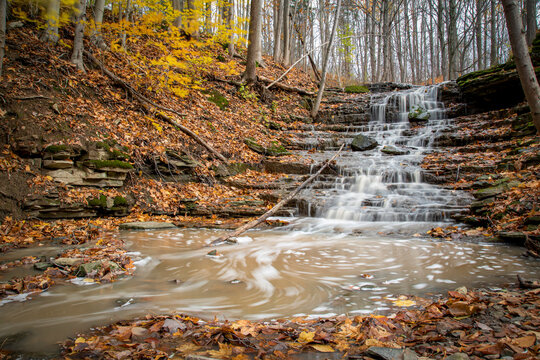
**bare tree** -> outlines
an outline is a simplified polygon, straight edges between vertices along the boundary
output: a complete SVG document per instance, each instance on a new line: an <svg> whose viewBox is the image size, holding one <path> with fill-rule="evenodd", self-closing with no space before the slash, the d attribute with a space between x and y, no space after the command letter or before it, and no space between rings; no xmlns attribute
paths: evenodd
<svg viewBox="0 0 540 360"><path fill-rule="evenodd" d="M539 135L540 133L540 87L538 83L533 65L529 55L525 37L522 30L522 25L520 15L519 6L516 0L502 0L510 41L516 64L516 66L523 90L530 108L534 124Z"/></svg>
<svg viewBox="0 0 540 360"><path fill-rule="evenodd" d="M0 78L2 77L3 63L4 56L5 52L6 26L7 10L7 0L0 0Z"/></svg>
<svg viewBox="0 0 540 360"><path fill-rule="evenodd" d="M256 82L256 72L258 49L260 46L260 41L261 35L260 31L261 27L261 16L262 0L251 0L250 12L249 33L248 42L249 40L246 66L246 70L243 75L242 79L248 83Z"/></svg>
<svg viewBox="0 0 540 360"><path fill-rule="evenodd" d="M536 15L536 6L537 0L526 0L526 20L527 30L526 34L527 46L531 46L534 39L536 35L537 26Z"/></svg>
<svg viewBox="0 0 540 360"><path fill-rule="evenodd" d="M71 58L71 62L76 65L79 70L85 72L83 58L84 44L83 42L84 32L87 0L79 0L76 10L75 23L75 35L74 39L73 50Z"/></svg>
<svg viewBox="0 0 540 360"><path fill-rule="evenodd" d="M104 10L105 0L96 0L94 7L94 26L91 37L92 42L102 49L106 49L107 47L103 39L101 30L102 26Z"/></svg>
<svg viewBox="0 0 540 360"><path fill-rule="evenodd" d="M336 12L328 46L323 60L323 64L320 84L316 99L313 106L311 113L311 117L316 117L318 113L323 94L326 81L326 77L330 55L332 49L332 45L336 34L337 28L337 24L339 19L339 15L341 6L341 0L337 0L337 5Z"/></svg>

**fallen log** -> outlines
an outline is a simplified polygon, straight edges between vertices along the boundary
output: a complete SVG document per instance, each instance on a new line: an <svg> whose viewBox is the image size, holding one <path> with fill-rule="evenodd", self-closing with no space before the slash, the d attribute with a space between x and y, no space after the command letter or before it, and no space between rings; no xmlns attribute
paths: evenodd
<svg viewBox="0 0 540 360"><path fill-rule="evenodd" d="M221 245L227 243L235 243L235 241L230 241L231 238L235 237L256 226L264 221L269 217L273 215L283 206L288 202L294 198L304 187L310 183L326 169L331 162L340 154L345 145L344 143L333 157L323 163L319 170L308 178L286 197L279 202L271 209L257 219L251 221L238 228L233 232L229 234L224 235L214 240L209 244L212 246L216 246Z"/></svg>
<svg viewBox="0 0 540 360"><path fill-rule="evenodd" d="M263 76L259 75L258 74L258 79L263 82L266 83L271 84L276 87L283 90L291 92L295 92L300 94L302 95L313 96L316 94L313 92L311 92L304 89L284 84L279 82L275 82L272 80Z"/></svg>
<svg viewBox="0 0 540 360"><path fill-rule="evenodd" d="M517 277L519 285L520 288L527 289L539 289L540 287L540 283L537 281L532 281L524 279L518 274Z"/></svg>
<svg viewBox="0 0 540 360"><path fill-rule="evenodd" d="M105 67L102 63L89 52L84 49L84 55L97 66L108 76L114 81L123 87L142 103L151 105L155 108L172 113L178 116L184 116L186 115L175 110L158 104L147 98L141 94L130 85ZM171 125L177 128L190 137L207 150L212 155L224 163L228 163L227 159L192 131L184 126L178 123L171 118L160 112L159 117Z"/></svg>

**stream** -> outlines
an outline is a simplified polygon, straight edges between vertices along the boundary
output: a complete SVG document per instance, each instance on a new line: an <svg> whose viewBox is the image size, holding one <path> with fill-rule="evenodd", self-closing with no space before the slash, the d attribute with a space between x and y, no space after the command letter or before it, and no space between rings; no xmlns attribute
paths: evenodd
<svg viewBox="0 0 540 360"><path fill-rule="evenodd" d="M208 256L207 244L223 230L193 229L171 229L155 231L122 231L118 236L125 241L136 262L135 276L107 284L77 282L55 287L26 301L0 302L0 339L10 336L4 347L26 352L53 353L58 350L55 343L91 327L147 314L186 313L206 318L239 319L271 319L290 316L333 316L339 314L388 313L396 309L393 302L401 293L427 297L460 287L495 287L515 281L516 273L538 278L540 271L537 261L522 257L523 248L499 244L440 241L422 238L418 235L435 226L448 225L453 214L462 210L470 200L466 195L425 183L420 163L437 132L450 124L437 100L437 87L432 87L376 96L372 100L371 121L361 133L375 138L379 145L376 149L347 155L354 158L354 169L336 180L331 194L317 211L318 217L289 218L290 225L280 228L250 231L238 239L238 245L218 247L219 256ZM431 116L424 126L412 130L406 115L416 104L424 107ZM383 145L403 150L404 154L390 156L379 151ZM36 249L23 249L8 254L14 258L31 254ZM7 280L13 273L0 274L0 280Z"/></svg>

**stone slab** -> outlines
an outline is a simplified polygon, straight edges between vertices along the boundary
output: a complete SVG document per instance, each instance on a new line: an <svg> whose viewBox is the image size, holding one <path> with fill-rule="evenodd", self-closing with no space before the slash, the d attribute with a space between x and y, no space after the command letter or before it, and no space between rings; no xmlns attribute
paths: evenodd
<svg viewBox="0 0 540 360"><path fill-rule="evenodd" d="M160 222L151 221L147 222L134 222L124 223L119 225L119 228L125 230L148 230L165 229L176 228L175 224L164 222Z"/></svg>

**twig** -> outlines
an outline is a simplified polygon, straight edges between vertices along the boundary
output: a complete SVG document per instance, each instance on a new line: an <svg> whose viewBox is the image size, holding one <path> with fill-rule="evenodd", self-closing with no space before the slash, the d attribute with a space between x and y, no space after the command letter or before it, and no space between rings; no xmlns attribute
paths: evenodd
<svg viewBox="0 0 540 360"><path fill-rule="evenodd" d="M325 168L339 155L344 148L345 144L343 144L340 148L338 152L330 159L324 162L321 167L316 173L312 175L300 185L292 192L286 197L279 202L271 209L257 219L251 221L244 225L240 227L230 234L224 235L214 240L209 244L212 246L216 246L221 245L228 242L229 238L235 237L256 226L274 214L284 205L292 199L307 185L313 181L316 177L320 175Z"/></svg>
<svg viewBox="0 0 540 360"><path fill-rule="evenodd" d="M270 86L274 86L280 88L280 89L292 92L296 92L302 95L305 95L312 96L316 94L313 92L308 91L304 89L295 87L281 83L272 80L263 76L259 75L258 78L261 81L266 83L270 83L270 85L266 87L267 90Z"/></svg>
<svg viewBox="0 0 540 360"><path fill-rule="evenodd" d="M176 115L182 117L187 115L170 108L165 107L154 102L144 96L137 91L129 84L121 79L109 70L96 58L86 50L84 50L84 54L95 64L102 69L103 72L113 80L119 84L132 94L137 99L142 103L148 104L158 109L175 114ZM178 123L171 118L161 113L160 114L160 118L177 128L181 131L195 140L199 144L209 151L212 155L224 163L228 163L227 159L192 131L184 126Z"/></svg>
<svg viewBox="0 0 540 360"><path fill-rule="evenodd" d="M40 98L46 99L50 99L52 98L42 95L41 95L37 94L39 95L34 95L23 97L13 97L14 100L30 100Z"/></svg>

